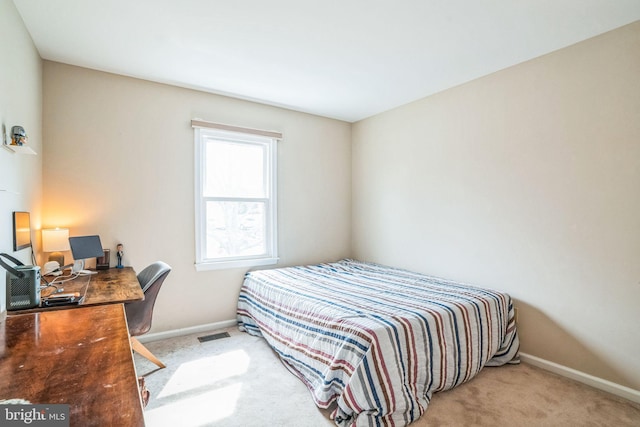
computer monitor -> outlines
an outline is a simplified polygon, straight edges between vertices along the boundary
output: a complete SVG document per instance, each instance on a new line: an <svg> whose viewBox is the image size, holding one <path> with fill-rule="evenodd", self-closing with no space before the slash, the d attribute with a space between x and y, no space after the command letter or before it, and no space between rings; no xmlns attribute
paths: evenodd
<svg viewBox="0 0 640 427"><path fill-rule="evenodd" d="M29 212L13 212L13 246L14 252L31 246L30 214Z"/></svg>
<svg viewBox="0 0 640 427"><path fill-rule="evenodd" d="M91 258L95 258L100 257L104 254L100 239L98 235L94 235L90 236L83 236L69 237L69 242L75 263L74 264L73 271L84 270L84 260Z"/></svg>

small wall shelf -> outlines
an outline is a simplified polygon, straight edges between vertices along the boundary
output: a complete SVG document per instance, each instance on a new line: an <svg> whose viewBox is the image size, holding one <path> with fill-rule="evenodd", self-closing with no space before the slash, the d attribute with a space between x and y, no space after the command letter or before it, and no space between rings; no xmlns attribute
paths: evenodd
<svg viewBox="0 0 640 427"><path fill-rule="evenodd" d="M3 144L4 147L8 150L18 154L22 154L37 155L37 154L31 147L24 145L21 146L17 145L13 145Z"/></svg>

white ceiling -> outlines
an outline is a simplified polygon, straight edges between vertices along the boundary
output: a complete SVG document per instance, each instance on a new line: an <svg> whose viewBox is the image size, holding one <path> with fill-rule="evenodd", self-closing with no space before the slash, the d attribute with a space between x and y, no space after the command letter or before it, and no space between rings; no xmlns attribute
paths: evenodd
<svg viewBox="0 0 640 427"><path fill-rule="evenodd" d="M40 54L44 59L246 99L353 122L572 44L640 19L640 0L225 0L13 0Z"/></svg>

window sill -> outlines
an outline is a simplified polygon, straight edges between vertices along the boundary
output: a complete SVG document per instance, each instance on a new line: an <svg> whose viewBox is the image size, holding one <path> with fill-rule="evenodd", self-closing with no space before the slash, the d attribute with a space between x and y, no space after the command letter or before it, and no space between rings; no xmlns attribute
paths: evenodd
<svg viewBox="0 0 640 427"><path fill-rule="evenodd" d="M245 259L241 260L208 262L195 263L195 267L196 271L206 271L226 269L241 268L270 265L276 264L279 260L276 256L276 258Z"/></svg>

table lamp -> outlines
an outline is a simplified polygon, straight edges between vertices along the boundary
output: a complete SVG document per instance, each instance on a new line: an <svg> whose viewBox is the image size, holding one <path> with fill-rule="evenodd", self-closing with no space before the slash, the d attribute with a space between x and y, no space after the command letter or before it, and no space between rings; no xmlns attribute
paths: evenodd
<svg viewBox="0 0 640 427"><path fill-rule="evenodd" d="M58 262L60 266L64 266L64 254L61 252L70 250L69 241L69 230L65 228L56 228L54 229L42 229L43 252L51 252L47 261L54 261Z"/></svg>

